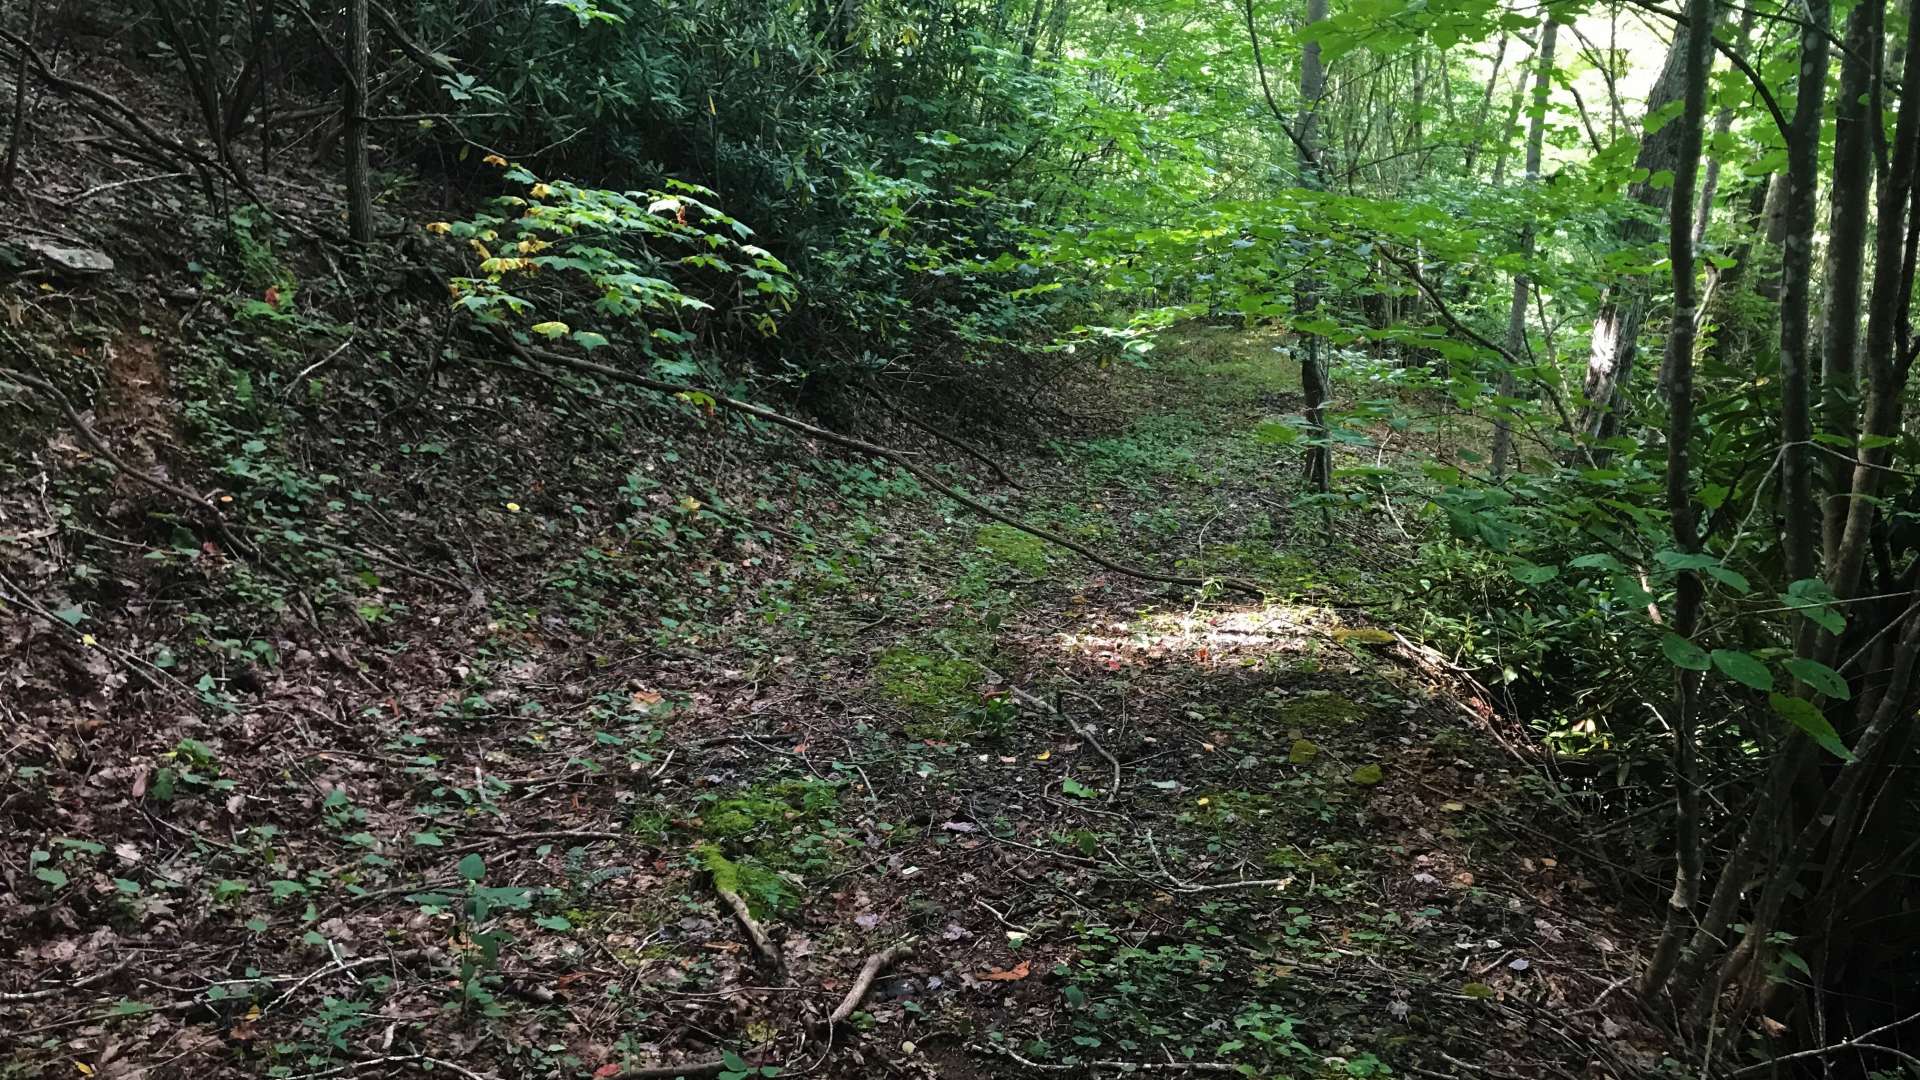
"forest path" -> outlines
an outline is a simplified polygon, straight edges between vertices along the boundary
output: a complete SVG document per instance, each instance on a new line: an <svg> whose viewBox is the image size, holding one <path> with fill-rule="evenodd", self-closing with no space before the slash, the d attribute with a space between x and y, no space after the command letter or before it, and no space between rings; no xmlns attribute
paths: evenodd
<svg viewBox="0 0 1920 1080"><path fill-rule="evenodd" d="M1546 797L1544 783L1362 612L1378 597L1399 596L1393 542L1363 535L1325 540L1289 509L1299 458L1281 418L1297 407L1296 378L1264 335L1194 329L1087 385L1076 434L1006 463L1027 488L1009 507L1143 566L1251 578L1272 590L1264 601L1155 586L1100 570L1009 528L933 511L907 479L842 462L808 464L832 482L795 500L822 513L732 540L688 529L780 575L740 594L702 576L703 602L657 638L565 631L620 609L618 548L596 538L583 559L539 564L540 598L488 606L393 593L365 616L364 661L321 683L319 659L290 663L253 706L151 733L163 764L57 774L47 801L14 800L17 827L39 838L64 900L21 951L36 990L10 1002L13 1064L114 1075L395 1076L438 1060L484 1077L788 1075L946 1077L1111 1073L1125 1066L1291 1078L1477 1075L1627 1075L1625 1029L1590 1006L1626 975L1638 926L1605 906L1607 867L1570 843L1578 820ZM823 1026L868 959L903 943L841 1024ZM702 503L657 484L648 504L693 525ZM721 889L740 895L772 955L761 955ZM689 542L670 525L651 546Z"/></svg>
<svg viewBox="0 0 1920 1080"><path fill-rule="evenodd" d="M663 847L693 845L741 881L783 951L784 978L835 1000L864 956L906 939L918 944L862 1004L858 1050L824 1060L791 1042L797 1000L783 991L723 993L756 980L744 970L708 969L686 989L723 995L690 1001L661 986L662 1054L697 1031L766 1046L752 1062L852 1076L989 1077L1031 1072L1112 1073L1130 1064L1289 1077L1467 1075L1464 1059L1535 1075L1587 1073L1599 1015L1568 1019L1625 974L1608 911L1591 911L1598 869L1562 847L1533 769L1505 755L1470 712L1423 676L1390 632L1354 621L1354 608L1385 587L1393 550L1382 539L1343 537L1332 550L1289 517L1297 461L1280 424L1297 406L1297 378L1266 335L1200 330L1174 336L1145 366L1116 373L1088 434L1008 465L1030 488L1020 503L1039 521L1147 566L1253 578L1274 590L1267 600L1205 599L1102 572L1013 530L958 517L930 531L916 510L874 528L869 571L838 579L786 612L754 672L695 709L722 744L700 751L698 770L650 793ZM642 981L702 971L701 951L731 947L739 927L707 918L643 967Z"/></svg>

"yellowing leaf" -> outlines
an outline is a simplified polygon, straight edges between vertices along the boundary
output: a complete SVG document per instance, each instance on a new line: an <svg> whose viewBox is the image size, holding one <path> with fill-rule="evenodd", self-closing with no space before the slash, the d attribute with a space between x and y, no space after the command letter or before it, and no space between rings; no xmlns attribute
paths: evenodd
<svg viewBox="0 0 1920 1080"><path fill-rule="evenodd" d="M521 509L521 506L515 502L508 502L504 504L506 509L509 513L519 513Z"/></svg>
<svg viewBox="0 0 1920 1080"><path fill-rule="evenodd" d="M551 338L556 338L570 333L570 328L567 324L557 321L549 321L536 324L530 328L532 332Z"/></svg>
<svg viewBox="0 0 1920 1080"><path fill-rule="evenodd" d="M488 154L483 159L483 163L500 167L506 167L509 163L505 158L497 154Z"/></svg>
<svg viewBox="0 0 1920 1080"><path fill-rule="evenodd" d="M92 647L97 645L97 641L94 635L90 634L82 634L82 642L84 646Z"/></svg>
<svg viewBox="0 0 1920 1080"><path fill-rule="evenodd" d="M444 235L451 232L451 225L446 222L434 222L424 226L425 230L431 233Z"/></svg>
<svg viewBox="0 0 1920 1080"><path fill-rule="evenodd" d="M547 183L537 183L531 187L529 193L532 198L544 198L551 195L553 189Z"/></svg>

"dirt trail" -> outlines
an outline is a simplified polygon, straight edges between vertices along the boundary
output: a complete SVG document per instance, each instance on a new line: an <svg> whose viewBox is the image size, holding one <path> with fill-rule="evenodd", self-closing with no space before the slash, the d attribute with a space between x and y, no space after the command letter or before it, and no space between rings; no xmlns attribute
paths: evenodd
<svg viewBox="0 0 1920 1080"><path fill-rule="evenodd" d="M204 732L152 774L105 770L96 788L138 787L109 824L74 829L49 805L10 808L43 836L37 866L106 883L21 944L28 1000L0 995L14 1067L95 1075L380 1075L432 1064L468 1076L606 1076L691 1065L690 1075L985 1076L1153 1069L1285 1077L1629 1075L1635 1054L1620 1019L1595 1006L1627 974L1637 924L1605 905L1604 870L1556 839L1577 826L1404 647L1350 606L1385 581L1386 540L1350 535L1332 550L1288 519L1297 456L1272 427L1292 406L1292 384L1264 338L1196 331L1102 382L1085 435L1007 463L1029 491L1013 503L1063 531L1170 569L1248 577L1272 588L1268 601L1196 596L1099 572L1014 530L935 516L893 477L845 469L840 481L874 498L820 532L769 525L758 541L781 553L782 577L666 645L582 641L559 649L538 618L472 610L436 631L469 646L451 693L400 653L330 689L284 681L216 734L283 742L258 760L222 759ZM905 942L840 1024L825 1024L868 958ZM760 956L722 893L738 894L778 955ZM285 795L298 811L249 809ZM145 799L165 774L168 802Z"/></svg>

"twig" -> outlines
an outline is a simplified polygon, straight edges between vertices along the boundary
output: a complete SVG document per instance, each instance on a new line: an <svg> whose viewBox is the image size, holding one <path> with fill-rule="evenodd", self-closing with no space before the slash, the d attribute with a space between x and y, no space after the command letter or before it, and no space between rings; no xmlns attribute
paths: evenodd
<svg viewBox="0 0 1920 1080"><path fill-rule="evenodd" d="M44 1000L104 982L119 974L131 965L133 961L127 960L108 970L67 984L30 991L0 993L0 1003L18 1003Z"/></svg>
<svg viewBox="0 0 1920 1080"><path fill-rule="evenodd" d="M1119 792L1122 782L1122 766L1118 759L1100 742L1094 734L1075 719L1039 697L1012 685L1006 678L987 666L954 650L951 645L941 642L942 646L955 658L978 667L995 681L1007 686L1011 694L1021 701L1068 723L1076 733L1096 750L1112 766L1113 780L1105 800L1111 804Z"/></svg>
<svg viewBox="0 0 1920 1080"><path fill-rule="evenodd" d="M1241 1066L1223 1062L1174 1061L1164 1062L1138 1062L1114 1060L1095 1060L1073 1065L1039 1063L1025 1058L1010 1049L998 1048L999 1052L1026 1068L1047 1072L1084 1072L1090 1070L1108 1069L1126 1073L1149 1072L1172 1073L1200 1073L1242 1075Z"/></svg>
<svg viewBox="0 0 1920 1080"><path fill-rule="evenodd" d="M180 171L174 171L165 173L133 178L100 185L89 189L74 197L70 205L77 205L97 195L119 188L188 177L191 173Z"/></svg>
<svg viewBox="0 0 1920 1080"><path fill-rule="evenodd" d="M1728 1075L1730 1080L1771 1070L1781 1063L1801 1059L1820 1057L1848 1049L1874 1050L1890 1054L1909 1064L1920 1064L1920 1060L1888 1047L1867 1043L1865 1040L1920 1019L1920 1012L1873 1029L1847 1040L1826 1046L1781 1055L1759 1063L1736 1070Z"/></svg>

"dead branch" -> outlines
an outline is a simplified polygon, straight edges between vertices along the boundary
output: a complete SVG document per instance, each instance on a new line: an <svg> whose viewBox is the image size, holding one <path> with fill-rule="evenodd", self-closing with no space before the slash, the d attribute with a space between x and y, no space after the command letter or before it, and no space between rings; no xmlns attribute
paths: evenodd
<svg viewBox="0 0 1920 1080"><path fill-rule="evenodd" d="M729 907L746 932L755 951L777 973L783 967L781 955L764 928L754 917L746 900L735 890L716 880L712 884L713 889Z"/></svg>
<svg viewBox="0 0 1920 1080"><path fill-rule="evenodd" d="M508 346L525 358L632 385L747 415L834 445L883 458L917 477L921 482L977 514L1073 552L1110 571L1136 579L1196 588L1212 583L1254 597L1265 595L1258 586L1236 578L1207 578L1159 573L1123 564L1048 529L1022 521L956 489L931 470L916 463L901 452L885 446L834 432L792 417L700 387L654 379L617 368L547 350L528 347L508 339Z"/></svg>
<svg viewBox="0 0 1920 1080"><path fill-rule="evenodd" d="M844 998L828 1017L826 1024L830 1027L846 1022L858 1008L870 990L873 983L880 973L899 961L911 955L916 943L909 939L869 957Z"/></svg>
<svg viewBox="0 0 1920 1080"><path fill-rule="evenodd" d="M875 388L860 383L860 388L871 396L890 413L908 424L940 441L951 445L984 464L1004 483L1018 490L1024 490L1023 485L1013 478L1002 464L982 450L967 441L936 428L895 404Z"/></svg>

